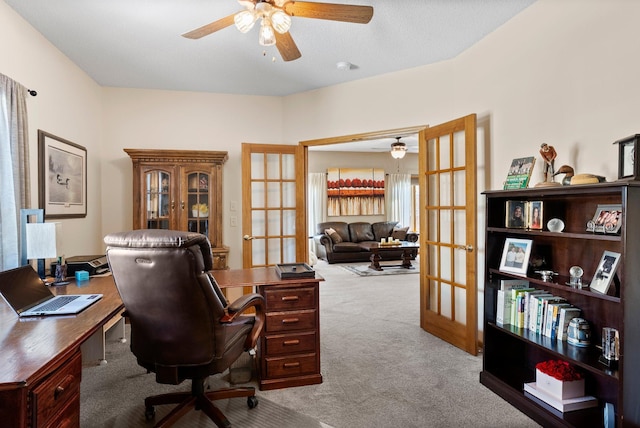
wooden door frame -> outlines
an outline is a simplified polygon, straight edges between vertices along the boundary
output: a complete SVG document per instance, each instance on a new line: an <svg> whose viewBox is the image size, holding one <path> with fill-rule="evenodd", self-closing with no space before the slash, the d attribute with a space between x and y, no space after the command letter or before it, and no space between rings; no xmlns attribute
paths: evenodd
<svg viewBox="0 0 640 428"><path fill-rule="evenodd" d="M305 239L310 236L307 223L307 201L308 157L308 147L363 141L375 140L389 138L395 138L401 135L417 134L428 127L428 125L419 125L410 127L391 129L333 137L301 141L300 140L299 145L303 151L303 161L299 167L301 171L303 183L302 190L304 193L298 197L303 198L304 206L304 215L305 219L304 226L304 236L300 235ZM308 260L308 246L306 246L306 252L304 260Z"/></svg>

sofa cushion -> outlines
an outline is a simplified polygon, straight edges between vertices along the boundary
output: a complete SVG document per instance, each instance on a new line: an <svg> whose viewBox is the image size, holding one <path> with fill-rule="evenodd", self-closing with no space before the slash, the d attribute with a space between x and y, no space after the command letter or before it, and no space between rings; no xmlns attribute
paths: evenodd
<svg viewBox="0 0 640 428"><path fill-rule="evenodd" d="M355 222L348 225L351 242L355 243L363 241L374 241L374 235L371 223L365 222Z"/></svg>
<svg viewBox="0 0 640 428"><path fill-rule="evenodd" d="M401 228L394 228L391 234L392 239L397 239L401 241L407 240L406 239L406 238L409 227L405 227Z"/></svg>
<svg viewBox="0 0 640 428"><path fill-rule="evenodd" d="M377 222L372 224L372 228L374 236L374 240L378 242L383 238L388 238L391 234L394 227L399 222L395 221L386 221L384 222Z"/></svg>
<svg viewBox="0 0 640 428"><path fill-rule="evenodd" d="M338 244L342 242L343 242L343 240L340 236L336 231L336 230L332 228L327 228L329 229L325 229L325 234L329 236L334 244Z"/></svg>
<svg viewBox="0 0 640 428"><path fill-rule="evenodd" d="M342 242L333 246L333 252L336 253L352 253L364 251L363 250L357 243L347 242Z"/></svg>
<svg viewBox="0 0 640 428"><path fill-rule="evenodd" d="M350 239L348 224L345 222L334 221L336 222L324 222L318 224L316 230L316 234L320 235L325 234L325 230L331 228L335 230L339 234L343 241L349 241Z"/></svg>

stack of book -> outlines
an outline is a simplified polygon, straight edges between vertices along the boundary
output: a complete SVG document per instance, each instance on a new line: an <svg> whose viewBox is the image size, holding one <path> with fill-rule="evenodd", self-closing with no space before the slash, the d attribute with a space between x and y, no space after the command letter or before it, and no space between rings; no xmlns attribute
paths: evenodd
<svg viewBox="0 0 640 428"><path fill-rule="evenodd" d="M567 330L570 320L580 316L581 310L573 306L562 297L552 295L546 291L531 287L527 280L502 280L500 288L497 292L496 324L501 325L509 324L517 328L529 330L533 333L548 337L554 340L567 341Z"/></svg>

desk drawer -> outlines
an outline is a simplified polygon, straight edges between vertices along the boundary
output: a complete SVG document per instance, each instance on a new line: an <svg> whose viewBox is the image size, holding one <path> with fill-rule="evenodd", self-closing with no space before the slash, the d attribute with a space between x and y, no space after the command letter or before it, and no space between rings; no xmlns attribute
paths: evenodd
<svg viewBox="0 0 640 428"><path fill-rule="evenodd" d="M266 316L265 330L267 333L282 332L301 330L311 330L316 328L316 310L302 310L304 311L288 312L281 312L267 313Z"/></svg>
<svg viewBox="0 0 640 428"><path fill-rule="evenodd" d="M42 427L46 426L51 422L54 417L58 418L57 414L65 407L70 400L75 400L77 403L71 403L65 410L63 419L70 420L77 420L79 425L79 399L81 375L81 355L79 352L74 355L70 361L66 363L47 379L33 389L31 395L34 423L31 425Z"/></svg>
<svg viewBox="0 0 640 428"><path fill-rule="evenodd" d="M266 358L266 378L276 378L294 376L309 374L313 374L317 372L317 354L313 353L289 357L284 357Z"/></svg>
<svg viewBox="0 0 640 428"><path fill-rule="evenodd" d="M264 295L266 303L266 311L277 311L299 309L313 309L316 305L315 287L305 287L303 288L296 288L265 290Z"/></svg>
<svg viewBox="0 0 640 428"><path fill-rule="evenodd" d="M305 333L278 335L269 335L265 337L265 355L269 356L287 354L292 354L315 351L316 345L316 332L305 332Z"/></svg>

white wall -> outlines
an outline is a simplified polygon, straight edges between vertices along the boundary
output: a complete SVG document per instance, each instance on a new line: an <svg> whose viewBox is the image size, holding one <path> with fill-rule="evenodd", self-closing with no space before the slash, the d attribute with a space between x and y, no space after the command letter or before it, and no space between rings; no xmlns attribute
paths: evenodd
<svg viewBox="0 0 640 428"><path fill-rule="evenodd" d="M61 244L65 255L98 254L102 249L102 199L100 191L102 158L101 151L103 130L101 96L101 88L80 69L48 42L5 3L0 2L0 72L39 93L36 97L30 97L27 102L29 126L31 196L31 207L38 208L38 147L37 130L40 129L85 147L87 151L88 210L86 218L57 220L62 223L63 237Z"/></svg>

